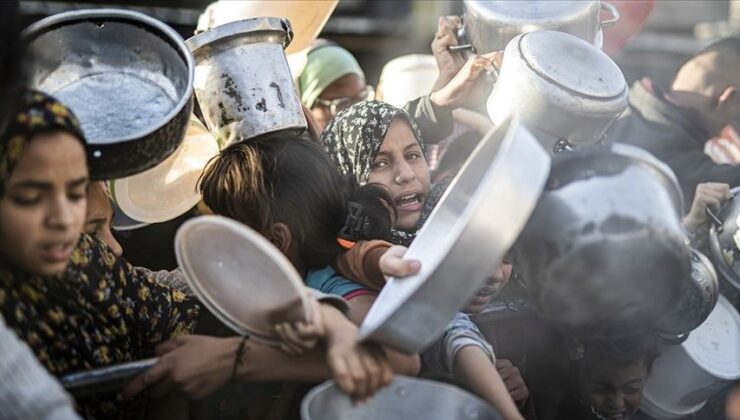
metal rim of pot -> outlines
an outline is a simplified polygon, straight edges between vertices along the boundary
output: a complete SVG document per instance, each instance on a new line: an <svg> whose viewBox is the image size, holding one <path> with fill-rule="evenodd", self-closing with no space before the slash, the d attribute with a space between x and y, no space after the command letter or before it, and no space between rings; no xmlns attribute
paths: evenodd
<svg viewBox="0 0 740 420"><path fill-rule="evenodd" d="M740 274L736 273L732 266L726 260L724 256L724 250L721 242L719 236L725 227L725 220L722 219L721 214L727 206L734 202L740 193L740 186L731 189L731 198L724 206L717 211L707 208L706 212L710 219L711 225L708 235L708 240L710 252L709 256L722 278L728 282L736 290L740 293ZM733 216L737 217L737 213Z"/></svg>
<svg viewBox="0 0 740 420"><path fill-rule="evenodd" d="M256 34L262 33L269 34L274 34L282 38L281 44L284 50L289 46L294 36L292 28L288 19L276 17L260 17L241 20L214 27L199 33L188 39L185 42L193 56L197 56L203 48L207 47L217 41L226 41L233 37L239 37L248 32Z"/></svg>
<svg viewBox="0 0 740 420"><path fill-rule="evenodd" d="M27 27L21 34L24 44L31 44L34 40L52 30L75 23L90 22L100 25L106 22L120 22L145 27L147 31L158 33L161 39L170 45L184 62L188 70L187 85L187 93L181 96L174 107L163 117L161 122L155 126L130 134L123 138L109 139L106 144L122 144L135 142L161 129L177 116L192 101L192 88L194 80L194 70L195 66L193 57L183 41L181 36L173 29L159 20L138 12L121 9L103 8L105 9L89 9L65 12L48 17Z"/></svg>

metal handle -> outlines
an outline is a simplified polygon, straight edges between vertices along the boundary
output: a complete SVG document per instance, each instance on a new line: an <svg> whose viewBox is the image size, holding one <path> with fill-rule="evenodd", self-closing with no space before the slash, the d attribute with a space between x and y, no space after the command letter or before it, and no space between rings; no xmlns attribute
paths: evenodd
<svg viewBox="0 0 740 420"><path fill-rule="evenodd" d="M706 213L715 225L718 231L721 231L723 224L722 220L708 207L705 209Z"/></svg>
<svg viewBox="0 0 740 420"><path fill-rule="evenodd" d="M601 27L604 28L612 26L618 22L620 18L620 14L618 10L615 6L611 4L606 1L601 1L600 4L601 9L606 11L611 14L611 18L600 22Z"/></svg>

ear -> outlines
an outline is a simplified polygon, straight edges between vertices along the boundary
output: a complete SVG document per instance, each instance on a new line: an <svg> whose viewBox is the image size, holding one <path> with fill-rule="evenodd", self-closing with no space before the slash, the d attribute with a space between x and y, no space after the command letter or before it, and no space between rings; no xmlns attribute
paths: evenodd
<svg viewBox="0 0 740 420"><path fill-rule="evenodd" d="M282 223L274 223L269 229L269 239L283 254L287 254L292 244L292 233L290 229L286 224Z"/></svg>

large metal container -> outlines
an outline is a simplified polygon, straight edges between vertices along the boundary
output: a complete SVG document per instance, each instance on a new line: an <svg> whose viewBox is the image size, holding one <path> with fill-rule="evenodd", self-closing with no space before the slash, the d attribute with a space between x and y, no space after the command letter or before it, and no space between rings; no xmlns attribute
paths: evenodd
<svg viewBox="0 0 740 420"><path fill-rule="evenodd" d="M732 197L717 214L710 211L713 221L709 236L709 256L720 274L720 290L736 307L740 307L740 187L734 187L732 191Z"/></svg>
<svg viewBox="0 0 740 420"><path fill-rule="evenodd" d="M487 103L488 114L495 125L499 123L512 113L516 113L546 149L554 153L572 147L594 144L601 140L607 129L627 107L628 86L620 69L609 57L596 47L570 34L552 31L538 31L524 34L513 39L506 48L500 74Z"/></svg>
<svg viewBox="0 0 740 420"><path fill-rule="evenodd" d="M464 35L480 54L504 49L510 40L521 34L538 30L550 30L568 33L580 38L600 48L603 41L602 28L612 25L619 19L619 14L615 7L605 1L593 0L494 0L464 0ZM603 8L613 15L607 20L601 21L599 15Z"/></svg>
<svg viewBox="0 0 740 420"><path fill-rule="evenodd" d="M66 12L44 19L32 25L24 31L24 40L29 43L28 65L30 73L31 87L53 95L72 109L81 122L82 129L88 141L88 161L93 179L108 179L124 177L153 167L172 154L182 141L192 109L193 59L181 37L164 23L140 13L115 9L92 9Z"/></svg>
<svg viewBox="0 0 740 420"><path fill-rule="evenodd" d="M724 297L720 296L716 306L704 323L694 330L684 342L679 345L666 345L661 347L661 354L655 362L643 390L642 410L654 418L663 419L683 418L701 409L709 398L740 378L740 315Z"/></svg>
<svg viewBox="0 0 740 420"><path fill-rule="evenodd" d="M195 93L209 130L217 136L221 144L225 145L271 132L286 130L304 131L307 126L299 98L294 86L284 50L291 42L293 35L290 24L286 19L263 17L228 23L211 29L194 36L186 41L195 58Z"/></svg>
<svg viewBox="0 0 740 420"><path fill-rule="evenodd" d="M514 247L516 260L526 280L534 303L545 316L575 335L611 339L643 332L652 332L657 324L679 299L684 286L690 282L690 256L681 224L682 195L675 176L667 166L642 149L616 143L608 147L593 147L586 150L560 154L553 159L553 166L545 189L533 214Z"/></svg>
<svg viewBox="0 0 740 420"><path fill-rule="evenodd" d="M386 388L380 391L367 402L360 404L354 402L336 386L333 381L328 381L312 389L303 400L301 406L301 419L306 420L381 420L404 419L445 420L497 420L502 418L494 409L473 395L454 386L432 381L399 376L395 376L393 382Z"/></svg>
<svg viewBox="0 0 740 420"><path fill-rule="evenodd" d="M407 251L405 258L421 261L421 271L416 275L398 280L390 279L367 314L360 328L360 338L378 341L411 353L422 351L441 334L447 324L494 272L502 258L514 242L527 221L542 191L550 166L550 157L517 119L511 119L491 130L482 140L453 181Z"/></svg>

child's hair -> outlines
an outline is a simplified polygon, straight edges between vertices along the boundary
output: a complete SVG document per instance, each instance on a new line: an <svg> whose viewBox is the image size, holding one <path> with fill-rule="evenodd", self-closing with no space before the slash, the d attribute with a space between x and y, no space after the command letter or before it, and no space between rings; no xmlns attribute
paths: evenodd
<svg viewBox="0 0 740 420"><path fill-rule="evenodd" d="M643 361L649 372L655 359L659 356L659 352L656 339L651 335L641 335L613 341L605 341L597 340L584 342L585 352L585 357L590 363L607 364L616 366L621 368L629 366L640 361Z"/></svg>
<svg viewBox="0 0 740 420"><path fill-rule="evenodd" d="M351 178L341 176L334 164L320 146L305 136L286 133L273 133L230 145L208 163L199 183L205 204L215 213L237 220L264 234L275 223L285 223L289 228L300 257L308 269L330 265L342 249L337 238L347 219L348 203L352 201L362 205L361 215L371 221L372 229L364 231L377 238L363 237L357 239L381 239L389 235L393 216L389 213L393 208L382 203L393 203L390 192L373 184L359 189Z"/></svg>

